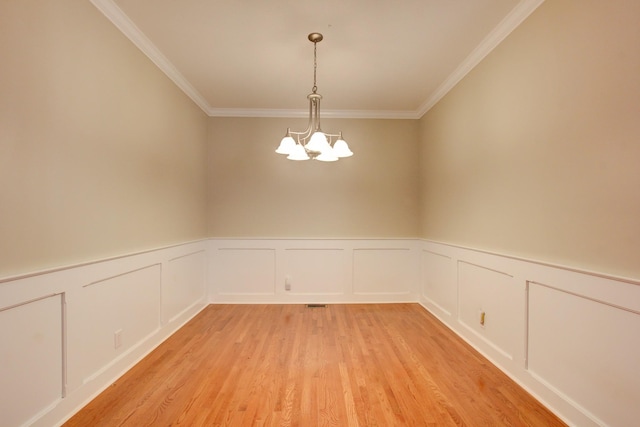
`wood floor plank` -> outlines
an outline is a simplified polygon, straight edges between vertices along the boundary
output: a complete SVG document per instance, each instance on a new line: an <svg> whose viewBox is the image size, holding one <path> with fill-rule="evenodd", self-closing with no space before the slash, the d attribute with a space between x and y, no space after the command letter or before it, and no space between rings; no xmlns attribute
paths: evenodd
<svg viewBox="0 0 640 427"><path fill-rule="evenodd" d="M527 393L442 324L418 304L353 304L311 308L301 305L210 305L68 421L65 426L297 426L561 426L562 422Z"/></svg>

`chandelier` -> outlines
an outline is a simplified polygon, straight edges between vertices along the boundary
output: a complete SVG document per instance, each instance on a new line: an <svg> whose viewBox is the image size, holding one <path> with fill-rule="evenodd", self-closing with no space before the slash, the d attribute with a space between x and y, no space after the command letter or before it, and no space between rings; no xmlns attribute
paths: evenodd
<svg viewBox="0 0 640 427"><path fill-rule="evenodd" d="M285 136L276 150L276 153L287 155L287 159L294 160L305 160L312 159L322 161L336 161L340 158L352 156L353 152L349 148L342 136L342 132L335 134L326 133L321 130L320 123L320 101L322 97L317 91L316 77L317 69L317 52L316 54L317 43L323 40L323 35L319 33L310 33L307 38L314 44L314 77L312 93L307 96L309 100L309 119L307 129L303 131L292 131L289 127Z"/></svg>

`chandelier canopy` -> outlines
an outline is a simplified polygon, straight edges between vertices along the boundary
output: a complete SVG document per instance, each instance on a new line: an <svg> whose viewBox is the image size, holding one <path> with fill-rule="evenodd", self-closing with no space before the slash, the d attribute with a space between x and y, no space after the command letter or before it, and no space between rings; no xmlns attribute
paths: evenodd
<svg viewBox="0 0 640 427"><path fill-rule="evenodd" d="M292 131L289 127L285 136L281 141L276 153L287 155L287 159L294 160L306 160L311 159L323 161L336 161L340 158L352 156L353 152L349 148L342 136L342 131L336 134L326 133L321 130L320 123L320 102L322 97L317 91L316 75L317 73L317 43L323 40L323 35L319 33L310 33L307 38L314 44L314 78L312 92L307 97L309 100L309 119L307 129L303 131Z"/></svg>

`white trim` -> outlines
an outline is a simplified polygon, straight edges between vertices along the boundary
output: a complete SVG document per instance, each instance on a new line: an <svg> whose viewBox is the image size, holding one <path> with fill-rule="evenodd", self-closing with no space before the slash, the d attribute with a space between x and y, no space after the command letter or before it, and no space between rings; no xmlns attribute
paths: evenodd
<svg viewBox="0 0 640 427"><path fill-rule="evenodd" d="M416 112L417 117L421 117L433 107L441 99L451 90L516 28L538 7L545 1L543 0L523 0L493 29L471 53L419 108Z"/></svg>
<svg viewBox="0 0 640 427"><path fill-rule="evenodd" d="M419 119L441 99L535 10L545 0L522 0L514 8L481 42L471 53L418 109L414 111L406 110L395 111L389 110L335 110L323 111L323 117L358 119ZM89 0L101 12L188 96L210 117L247 117L286 118L307 117L309 110L212 108L206 100L118 6L113 0Z"/></svg>
<svg viewBox="0 0 640 427"><path fill-rule="evenodd" d="M221 108L210 108L206 113L211 117L247 117L270 118L307 118L309 113L307 109L294 110L284 109L243 109ZM380 110L322 110L322 118L338 118L361 119L419 119L420 117L417 111L402 111Z"/></svg>
<svg viewBox="0 0 640 427"><path fill-rule="evenodd" d="M474 252L501 257L504 258L558 269L570 272L577 273L604 279L627 283L634 285L640 285L640 279L637 279L593 271L565 265L542 261L534 259L511 255L507 255L502 253L471 247L449 243L426 239L417 239L424 242L431 243Z"/></svg>
<svg viewBox="0 0 640 427"><path fill-rule="evenodd" d="M572 425L569 418L563 415L559 408L555 406L547 399L535 390L526 382L509 370L495 357L484 349L476 345L472 342L458 329L454 327L449 319L444 318L438 313L433 311L431 307L423 301L418 301L420 305L442 323L450 330L472 347L492 364L530 394L544 406L552 412L568 425Z"/></svg>
<svg viewBox="0 0 640 427"><path fill-rule="evenodd" d="M201 239L213 242L217 241L234 242L227 247L219 247L229 249L240 249L235 243L244 241L249 243L245 249L255 250L255 242L269 242L262 249L271 249L270 242L292 242L296 241L313 242L312 246L314 249L317 242L379 242L398 241L404 242L408 241L432 243L453 248L466 250L539 265L587 275L599 278L622 282L640 286L640 278L634 278L621 276L608 273L604 273L572 266L549 262L521 256L509 255L502 253L485 249L418 237L367 237L361 238L353 237L333 238L311 237L288 237L284 238L276 237L257 237L253 238L245 237L212 237L205 239ZM452 259L451 255L435 252L428 249L421 249L424 251ZM389 249L389 247L382 246L381 249ZM0 279L1 283L5 279Z"/></svg>
<svg viewBox="0 0 640 427"><path fill-rule="evenodd" d="M614 364L617 371L610 375L622 383L616 387L639 392L633 379L623 378L626 372L632 372L640 347L633 340L633 332L638 326L638 318L622 317L622 312L640 316L638 279L622 278L591 271L455 245L423 239L422 251L450 257L450 266L467 264L512 277L506 284L511 290L507 293L492 286L492 279L471 273L461 277L458 268L449 270L446 278L425 268L424 259L421 268L420 304L496 366L570 425L598 426L604 424L599 417L613 421L617 419L604 409L600 397L613 399L611 392L601 388L596 374L586 379L582 390L577 390L568 377L555 378L554 372L570 367L562 365L576 358L577 351L570 350L575 345L586 348L608 334L615 334L614 348L594 348L595 355L588 355L594 364L594 373ZM576 336L571 328L562 329L557 318L590 319L600 315L604 316L596 320L606 326L591 329L582 336ZM498 321L485 328L468 322L478 307L493 312ZM457 289L457 312L447 315L438 303L447 299L442 290ZM618 419L630 420L633 416L633 408L620 402ZM530 294L532 284L557 292L540 294L532 300ZM551 308L555 311L557 329L544 323ZM557 342L569 343L556 355ZM438 289L431 289L426 286L438 278ZM616 356L623 352L634 355L623 360ZM571 375L581 375L580 368L575 368ZM592 302L599 306L584 304L581 300ZM464 296L466 302L463 307L460 302ZM534 325L535 337L530 334ZM600 306L608 310L602 313Z"/></svg>
<svg viewBox="0 0 640 427"><path fill-rule="evenodd" d="M101 12L158 67L163 72L189 97L206 113L212 109L205 99L164 55L145 35L135 24L117 5L113 0L90 0L93 5Z"/></svg>
<svg viewBox="0 0 640 427"><path fill-rule="evenodd" d="M59 272L106 262L154 252L178 247L182 246L195 244L208 241L208 238L167 245L149 249L125 253L125 254L90 260L72 264L68 264L57 267L48 268L40 270L36 270L31 272L21 273L10 276L0 277L0 284L13 281Z"/></svg>
<svg viewBox="0 0 640 427"><path fill-rule="evenodd" d="M529 306L544 300L529 301L530 285L534 284L572 297L589 300L615 310L640 315L637 285L640 280L615 276L508 255L416 238L209 238L112 258L24 275L20 278L0 279L0 297L7 306L0 311L59 294L63 305L63 398L37 412L30 420L36 426L52 425L73 413L196 314L207 304L301 303L359 303L418 302L468 343L565 421L578 425L602 425L596 413L603 417L601 410L559 382L549 381L550 376L539 362L530 366L529 354L543 345L540 340L540 326L538 322L538 340L532 342L536 349L529 345ZM78 349L83 337L77 334L82 316L82 288L155 265L161 265L160 286L172 285L170 261L206 253L201 279L206 290L201 297L193 298L175 314L166 300L159 309L160 316L157 326L127 349L85 376L82 354ZM519 329L517 337L510 336L507 347L503 336L490 335L491 327L481 330L473 327L461 314L460 307L450 312L439 305L438 294L425 292L425 279L429 273L420 257L421 252L445 258L452 264L468 264L511 277L510 285L519 289L498 311L507 305L524 304L521 310L506 313L509 317L500 324ZM255 291L235 293L215 287L216 250L276 250L275 276L268 278L275 284L274 293L264 294ZM323 293L298 287L294 276L294 292L284 290L286 272L283 257L291 249L308 251L339 250L343 256L344 271L335 273L343 284L343 292ZM360 291L354 290L353 253L359 250L407 251L410 273L406 275L407 290L394 292L395 287ZM454 280L443 280L446 286L458 288L457 272L452 270L448 273ZM619 321L614 329L615 333L625 333L626 321ZM588 311L579 308L572 313L585 318L593 318ZM364 263L361 271L370 271L376 264ZM475 292L471 295L481 303L485 295ZM163 316L170 316L169 322L162 321ZM635 345L629 351L638 351L639 347Z"/></svg>
<svg viewBox="0 0 640 427"><path fill-rule="evenodd" d="M1 312L55 296L60 298L62 312L46 319L57 320L61 314L62 364L53 368L62 380L59 399L47 406L28 409L30 413L25 413L26 425L37 427L61 424L203 309L207 304L207 259L204 255L208 249L207 241L189 242L85 263L26 274L18 278L2 279L0 290ZM145 307L136 306L136 314L126 311L128 316L105 318L99 315L94 317L87 310L88 304L97 309L104 300L92 298L85 292L99 283L104 285L101 295L119 301L127 290L110 285L110 280L146 270L151 267L159 267L155 273L144 278L145 288L134 297L139 301L157 298L158 306L151 304ZM123 328L130 333L121 350L97 354L82 350L87 337L98 337L99 343L112 343L111 337L104 334L105 330ZM196 256L197 270L191 268L187 270L174 266L173 261ZM11 381L29 380L27 372L21 377L16 377ZM14 327L5 322L0 328ZM26 333L20 329L16 333ZM128 310L133 307L122 306Z"/></svg>

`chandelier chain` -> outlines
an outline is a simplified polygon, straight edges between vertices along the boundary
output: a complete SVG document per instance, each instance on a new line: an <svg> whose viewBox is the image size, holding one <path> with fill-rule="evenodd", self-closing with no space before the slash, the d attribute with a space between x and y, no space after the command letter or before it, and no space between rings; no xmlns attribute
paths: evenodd
<svg viewBox="0 0 640 427"><path fill-rule="evenodd" d="M316 81L317 69L317 42L314 42L314 82L313 86L312 91L314 94L317 92L317 85Z"/></svg>

